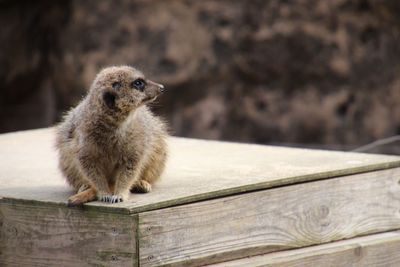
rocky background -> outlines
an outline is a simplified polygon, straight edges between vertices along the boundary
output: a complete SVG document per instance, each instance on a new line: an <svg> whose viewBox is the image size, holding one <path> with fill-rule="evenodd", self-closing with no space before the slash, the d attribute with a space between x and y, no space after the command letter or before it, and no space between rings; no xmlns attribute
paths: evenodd
<svg viewBox="0 0 400 267"><path fill-rule="evenodd" d="M273 144L299 144L303 146L350 149L377 139L400 134L400 2L395 0L265 1L165 1L161 0L125 1L90 0L86 1L0 1L0 104L0 131L5 132L53 125L60 120L62 113L81 99L98 70L105 66L117 64L130 64L138 67L155 81L165 84L168 90L153 108L169 121L172 134L180 136ZM393 153L395 146L389 145L385 151Z"/></svg>

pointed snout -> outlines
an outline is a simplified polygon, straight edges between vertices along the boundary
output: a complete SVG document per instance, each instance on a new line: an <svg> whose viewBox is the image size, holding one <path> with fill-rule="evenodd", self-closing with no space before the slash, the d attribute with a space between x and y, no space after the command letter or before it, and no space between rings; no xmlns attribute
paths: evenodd
<svg viewBox="0 0 400 267"><path fill-rule="evenodd" d="M151 85L155 86L159 88L160 92L164 92L165 90L165 89L164 85L157 83L156 83L152 81L148 80L147 83Z"/></svg>
<svg viewBox="0 0 400 267"><path fill-rule="evenodd" d="M159 87L161 92L164 92L165 90L165 89L164 85L160 84L158 84Z"/></svg>

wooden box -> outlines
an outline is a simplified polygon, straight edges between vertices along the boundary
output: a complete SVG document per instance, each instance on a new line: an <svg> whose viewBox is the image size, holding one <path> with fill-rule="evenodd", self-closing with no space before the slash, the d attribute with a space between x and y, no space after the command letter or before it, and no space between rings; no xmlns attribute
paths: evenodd
<svg viewBox="0 0 400 267"><path fill-rule="evenodd" d="M149 194L132 194L128 201L117 204L90 203L81 208L67 208L66 201L72 193L57 168L57 155L54 149L54 128L0 135L0 266L198 266L212 264L216 266L400 266L400 221L400 157L341 152L300 149L177 138L169 139L170 155L167 168L160 183Z"/></svg>

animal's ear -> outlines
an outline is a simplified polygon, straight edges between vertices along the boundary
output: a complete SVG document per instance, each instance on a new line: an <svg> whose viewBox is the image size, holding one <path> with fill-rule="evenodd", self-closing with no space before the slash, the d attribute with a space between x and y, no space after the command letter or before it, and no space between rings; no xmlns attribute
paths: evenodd
<svg viewBox="0 0 400 267"><path fill-rule="evenodd" d="M107 107L111 109L116 109L115 100L116 102L116 95L114 93L110 92L104 92L103 95L103 100Z"/></svg>

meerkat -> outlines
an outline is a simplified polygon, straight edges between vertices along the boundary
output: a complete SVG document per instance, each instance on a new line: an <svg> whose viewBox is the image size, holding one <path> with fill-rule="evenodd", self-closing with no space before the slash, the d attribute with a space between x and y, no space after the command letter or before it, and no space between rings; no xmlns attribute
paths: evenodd
<svg viewBox="0 0 400 267"><path fill-rule="evenodd" d="M68 112L57 128L56 139L56 147L59 153L59 168L69 184L76 190L76 194L68 199L68 206L74 206L98 199L98 200L109 203L118 203L126 200L130 191L146 193L152 189L152 184L158 180L164 169L167 155L167 146L166 139L168 135L165 123L153 114L146 105L156 99L164 90L164 86L146 79L142 72L132 67L126 66L104 68L94 79L86 96L77 106Z"/></svg>

